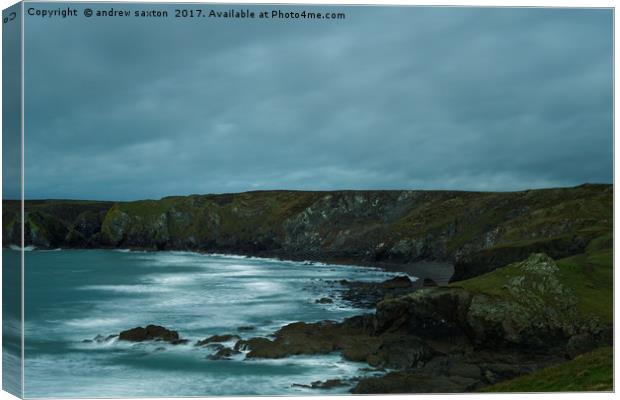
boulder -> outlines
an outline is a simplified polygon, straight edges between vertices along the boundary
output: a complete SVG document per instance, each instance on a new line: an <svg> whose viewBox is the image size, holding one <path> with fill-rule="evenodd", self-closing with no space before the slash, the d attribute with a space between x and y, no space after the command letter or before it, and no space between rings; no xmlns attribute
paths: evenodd
<svg viewBox="0 0 620 400"><path fill-rule="evenodd" d="M160 340L172 343L173 344L179 344L183 343L183 340L179 338L178 332L170 330L162 326L154 325L149 325L144 328L142 327L138 327L124 331L119 334L119 340L135 342L139 342L155 340Z"/></svg>

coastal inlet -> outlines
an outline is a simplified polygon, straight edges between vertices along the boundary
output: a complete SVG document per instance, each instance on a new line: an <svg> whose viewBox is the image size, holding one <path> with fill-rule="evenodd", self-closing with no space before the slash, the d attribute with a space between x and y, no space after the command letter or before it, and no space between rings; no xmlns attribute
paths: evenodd
<svg viewBox="0 0 620 400"><path fill-rule="evenodd" d="M246 360L243 353L231 354L228 360L214 359L224 342L210 346L195 346L196 342L215 335L231 334L231 338L267 337L288 323L299 321L339 320L369 311L341 298L347 286L334 283L343 280L361 282L380 282L398 275L372 268L315 263L291 262L233 256L205 255L186 252L142 252L115 250L68 250L46 251L26 251L26 308L25 343L26 397L60 396L65 397L88 397L100 392L113 397L157 396L322 394L348 392L353 384L317 390L312 388L313 382L352 378L376 374L367 364L347 361L337 354L298 356L276 360L262 359ZM119 332L151 324L161 325L178 332L183 341L125 341L115 337ZM11 257L19 257L19 251L6 250ZM132 331L126 334L134 338L143 332Z"/></svg>

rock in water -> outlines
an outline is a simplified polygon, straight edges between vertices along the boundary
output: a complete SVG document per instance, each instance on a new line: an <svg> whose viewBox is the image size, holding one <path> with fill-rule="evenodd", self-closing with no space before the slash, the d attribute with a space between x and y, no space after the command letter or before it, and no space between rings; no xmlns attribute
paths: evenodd
<svg viewBox="0 0 620 400"><path fill-rule="evenodd" d="M219 349L215 354L207 356L208 359L215 360L230 360L232 356L242 353L238 350L233 349L226 347L222 347L224 348Z"/></svg>
<svg viewBox="0 0 620 400"><path fill-rule="evenodd" d="M214 335L208 338L201 340L196 343L196 346L204 346L213 343L218 343L225 342L233 340L239 340L240 338L238 335L226 334L222 335Z"/></svg>
<svg viewBox="0 0 620 400"><path fill-rule="evenodd" d="M164 327L156 325L148 325L146 328L138 327L124 331L119 334L119 340L138 342L153 340L161 340L176 344L181 343L178 332L169 330Z"/></svg>

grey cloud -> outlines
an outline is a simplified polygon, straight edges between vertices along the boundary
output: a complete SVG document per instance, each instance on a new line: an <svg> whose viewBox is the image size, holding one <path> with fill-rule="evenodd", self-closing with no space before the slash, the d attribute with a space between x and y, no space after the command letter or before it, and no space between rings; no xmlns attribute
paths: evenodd
<svg viewBox="0 0 620 400"><path fill-rule="evenodd" d="M510 190L612 181L612 14L610 10L346 7L347 20L335 22L229 21L162 21L84 20L68 23L57 20L26 19L26 194L31 198L138 199L178 194L232 192L261 189L417 189Z"/></svg>

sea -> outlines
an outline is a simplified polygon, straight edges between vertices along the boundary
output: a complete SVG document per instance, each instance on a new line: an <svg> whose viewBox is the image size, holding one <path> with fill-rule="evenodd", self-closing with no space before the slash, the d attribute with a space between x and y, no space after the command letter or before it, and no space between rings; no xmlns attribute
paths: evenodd
<svg viewBox="0 0 620 400"><path fill-rule="evenodd" d="M304 386L316 381L353 378L375 374L366 364L347 361L339 354L296 356L274 360L245 358L245 352L229 360L212 360L213 348L195 346L195 342L213 335L235 334L245 338L261 336L268 337L284 325L298 321L339 320L373 310L356 308L340 298L338 280L381 281L397 275L377 268L185 252L146 252L122 250L40 250L25 251L24 291L24 393L26 397L139 397L328 394L348 393L351 385L326 389L312 389ZM131 328L150 324L160 325L178 332L189 344L174 345L161 342L129 343L110 336ZM19 251L3 249L6 268L18 264ZM333 303L316 303L322 297L333 297ZM5 324L19 326L19 321L6 320Z"/></svg>

